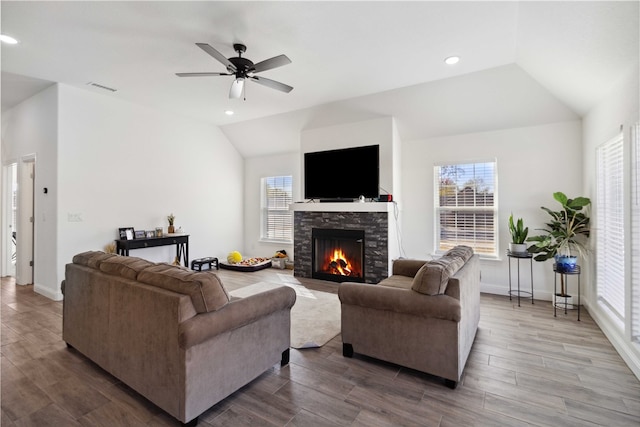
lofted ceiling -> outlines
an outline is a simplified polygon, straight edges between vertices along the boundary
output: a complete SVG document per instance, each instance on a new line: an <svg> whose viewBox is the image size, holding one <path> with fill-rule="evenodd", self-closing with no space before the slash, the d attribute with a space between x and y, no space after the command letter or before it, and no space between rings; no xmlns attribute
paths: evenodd
<svg viewBox="0 0 640 427"><path fill-rule="evenodd" d="M523 2L389 1L217 2L213 1L35 2L1 2L1 31L20 40L18 45L2 45L2 110L6 110L50 84L59 82L156 109L204 120L221 127L243 155L268 153L267 143L273 152L291 150L290 145L278 147L278 141L259 140L268 120L270 129L285 132L340 119L341 113L356 112L361 119L382 115L395 116L403 139L446 134L447 111L454 111L470 124L475 113L464 111L471 95L488 97L504 104L518 126L532 124L527 118L531 110L516 106L532 104L547 111L536 112L534 122L553 112L560 119L583 116L627 74L638 70L638 1L609 2ZM176 72L225 72L224 67L196 46L197 42L207 43L228 57L236 56L231 44L240 42L248 46L244 56L256 62L285 53L293 63L259 74L295 87L287 94L249 82L245 100L228 98L232 77L178 78ZM441 90L464 87L474 81L464 96L448 99ZM444 63L445 57L458 54L462 61L451 67ZM432 112L431 128L417 111ZM118 90L113 93L88 85L89 81ZM234 110L234 116L224 114L225 110Z"/></svg>

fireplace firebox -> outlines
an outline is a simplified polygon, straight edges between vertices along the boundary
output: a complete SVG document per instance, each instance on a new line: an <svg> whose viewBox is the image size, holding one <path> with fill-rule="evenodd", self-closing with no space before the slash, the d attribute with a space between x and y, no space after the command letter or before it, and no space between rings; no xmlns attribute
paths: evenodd
<svg viewBox="0 0 640 427"><path fill-rule="evenodd" d="M312 228L312 277L318 279L339 282L351 281L364 283L364 230L332 229Z"/></svg>

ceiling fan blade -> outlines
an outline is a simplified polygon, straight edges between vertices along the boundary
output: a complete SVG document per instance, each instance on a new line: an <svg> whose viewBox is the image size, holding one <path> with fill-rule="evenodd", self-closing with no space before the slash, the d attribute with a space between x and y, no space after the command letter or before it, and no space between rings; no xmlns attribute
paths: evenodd
<svg viewBox="0 0 640 427"><path fill-rule="evenodd" d="M212 76L225 76L234 75L232 74L227 73L209 72L195 72L193 73L176 73L177 76L182 77L193 77Z"/></svg>
<svg viewBox="0 0 640 427"><path fill-rule="evenodd" d="M293 89L293 87L273 80L262 77L255 76L251 76L251 79L262 85L266 86L273 89L288 93Z"/></svg>
<svg viewBox="0 0 640 427"><path fill-rule="evenodd" d="M228 69L235 71L237 71L236 66L232 63L222 54L208 44L204 43L196 43L196 45L221 63Z"/></svg>
<svg viewBox="0 0 640 427"><path fill-rule="evenodd" d="M254 65L254 73L260 72L282 66L288 64L292 62L287 56L283 54L260 62Z"/></svg>

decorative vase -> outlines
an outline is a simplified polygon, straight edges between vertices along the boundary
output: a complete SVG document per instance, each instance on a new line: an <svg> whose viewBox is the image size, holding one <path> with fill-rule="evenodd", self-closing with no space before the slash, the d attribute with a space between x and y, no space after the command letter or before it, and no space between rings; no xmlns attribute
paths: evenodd
<svg viewBox="0 0 640 427"><path fill-rule="evenodd" d="M174 225L173 224L169 224L167 232L170 234L173 234L175 231Z"/></svg>
<svg viewBox="0 0 640 427"><path fill-rule="evenodd" d="M512 253L526 253L527 251L527 245L523 243L522 244L510 243L509 244L509 251Z"/></svg>
<svg viewBox="0 0 640 427"><path fill-rule="evenodd" d="M558 272L569 272L575 270L577 262L577 256L561 255L557 255L556 258L556 268Z"/></svg>

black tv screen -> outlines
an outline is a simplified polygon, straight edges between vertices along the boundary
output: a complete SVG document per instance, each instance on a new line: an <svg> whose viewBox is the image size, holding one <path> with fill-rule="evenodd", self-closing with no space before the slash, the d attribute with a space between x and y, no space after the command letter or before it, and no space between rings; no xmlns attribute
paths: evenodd
<svg viewBox="0 0 640 427"><path fill-rule="evenodd" d="M379 194L379 145L371 145L351 148L305 153L304 158L304 199L356 199L362 196L366 198L376 198Z"/></svg>

